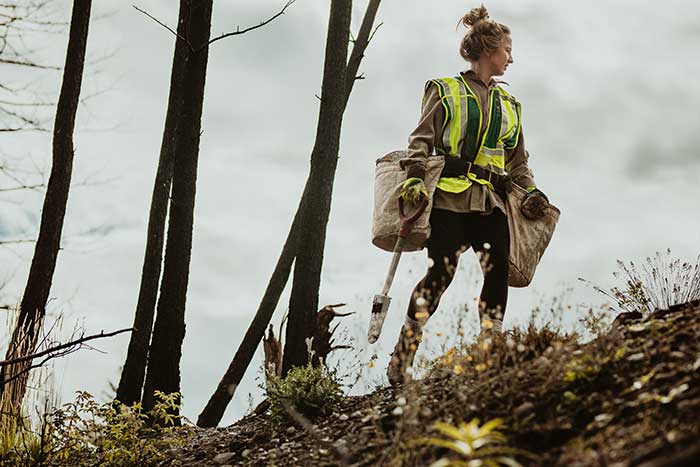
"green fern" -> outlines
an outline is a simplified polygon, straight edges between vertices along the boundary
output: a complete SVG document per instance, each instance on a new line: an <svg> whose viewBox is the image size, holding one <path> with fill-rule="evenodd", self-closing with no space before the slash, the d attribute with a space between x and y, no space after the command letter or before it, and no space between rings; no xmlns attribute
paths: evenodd
<svg viewBox="0 0 700 467"><path fill-rule="evenodd" d="M418 443L447 449L459 455L462 459L454 459L442 458L432 463L429 467L497 467L501 466L516 467L523 467L513 456L518 455L532 459L536 457L527 451L504 446L507 440L504 434L500 430L504 425L502 419L494 419L480 426L480 419L474 418L469 423L463 422L456 426L443 422L436 422L432 427L445 436L444 438L430 437L418 439Z"/></svg>

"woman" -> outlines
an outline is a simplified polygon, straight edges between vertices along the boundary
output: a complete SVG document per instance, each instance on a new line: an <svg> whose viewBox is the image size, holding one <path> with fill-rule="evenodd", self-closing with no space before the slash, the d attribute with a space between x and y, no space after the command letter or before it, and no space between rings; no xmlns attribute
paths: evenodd
<svg viewBox="0 0 700 467"><path fill-rule="evenodd" d="M507 302L509 234L504 201L510 183L516 183L529 191L523 206L524 213L532 218L540 217L547 203L545 195L536 188L532 173L528 167L521 126L520 103L502 88L493 76L502 76L512 62L512 42L509 28L490 19L486 7L472 9L460 21L468 30L460 44L460 54L470 65L470 69L454 77L429 80L425 87L421 116L418 126L409 138L408 155L401 163L408 176L400 192L405 201L413 203L428 195L424 182L427 156L435 153L445 156L445 166L434 194L431 218L431 235L426 245L431 263L426 275L416 286L409 301L407 316L387 370L389 381L394 385L408 378L424 324L437 308L441 296L453 278L460 254L471 246L479 258L485 276L478 306L482 329L500 333Z"/></svg>

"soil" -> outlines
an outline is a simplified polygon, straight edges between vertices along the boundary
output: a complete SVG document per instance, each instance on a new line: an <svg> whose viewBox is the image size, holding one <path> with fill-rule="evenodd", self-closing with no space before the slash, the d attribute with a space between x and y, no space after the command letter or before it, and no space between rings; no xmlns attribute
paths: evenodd
<svg viewBox="0 0 700 467"><path fill-rule="evenodd" d="M415 443L421 436L439 436L432 426L437 420L453 424L478 418L482 423L495 419L503 419L507 447L530 452L511 456L524 466L700 466L700 306L688 304L646 316L628 314L620 317L609 331L586 343L579 343L577 336L563 336L548 329L514 333L479 342L466 349L458 349L437 360L428 377L397 387L383 387L368 395L346 398L333 415L312 419L309 427L292 421L274 424L266 414L265 404L232 426L215 429L189 429L184 436L184 445L170 453L166 465L193 466L428 466L439 458L459 458L446 449Z"/></svg>

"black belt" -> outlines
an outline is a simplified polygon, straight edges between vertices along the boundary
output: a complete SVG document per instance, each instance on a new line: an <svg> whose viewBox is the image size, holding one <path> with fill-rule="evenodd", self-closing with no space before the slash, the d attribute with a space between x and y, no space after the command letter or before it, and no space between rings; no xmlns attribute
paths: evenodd
<svg viewBox="0 0 700 467"><path fill-rule="evenodd" d="M502 175L491 171L484 167L476 165L461 158L447 155L449 156L444 156L445 160L445 165L440 177L451 177L468 176L469 173L473 174L479 179L490 182L493 186L496 192L502 195L512 190L512 180L510 175Z"/></svg>

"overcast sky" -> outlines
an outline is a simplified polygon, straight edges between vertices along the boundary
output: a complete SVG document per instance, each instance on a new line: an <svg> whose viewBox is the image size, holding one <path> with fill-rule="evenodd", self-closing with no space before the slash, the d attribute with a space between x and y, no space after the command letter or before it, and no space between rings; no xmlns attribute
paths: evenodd
<svg viewBox="0 0 700 467"><path fill-rule="evenodd" d="M486 2L492 17L511 26L515 61L504 78L523 105L524 131L536 182L563 214L531 287L511 291L505 327L527 322L533 308L560 296L572 306L564 320L572 323L577 306L600 303L600 296L576 279L583 277L605 287L612 285L616 259L638 260L670 247L674 256L693 260L700 252L699 180L700 64L695 58L700 41L700 3L688 0L671 0L664 3L625 0L580 2L506 0ZM286 235L305 181L316 128L329 2L318 0L297 0L279 20L251 33L217 42L211 49L205 97L185 342L181 369L185 415L195 420L226 368L256 310ZM121 0L95 1L88 49L92 64L88 67L83 95L100 93L80 107L73 179L91 182L71 190L61 252L51 293L50 311L65 314L64 334L77 322L89 333L131 326L138 292L150 198L164 122L174 36ZM370 245L374 160L391 150L404 148L418 120L423 83L432 77L450 76L467 67L456 48L464 29L454 30L458 20L473 4L457 1L384 0L377 21L383 23L367 51L361 69L367 78L356 84L345 114L319 303L344 303L357 314L345 320L352 334L364 338L373 294L380 292L391 256ZM117 384L129 339L126 335L95 344L103 353L86 350L65 359L56 367L57 385L65 401L81 388L105 398L111 382ZM425 252L404 255L393 288L391 309L379 344L363 347L359 362L366 366L372 352L379 354L375 368L367 369L364 383L380 380L404 316L408 295L427 267ZM44 193L24 192L0 200L0 239L35 238ZM475 324L474 302L480 287L476 260L468 253L428 332L435 338L465 304ZM260 0L243 2L215 1L212 34L256 24L282 8L283 0ZM1 154L18 165L50 167L50 134L0 135ZM20 300L33 250L30 244L0 247L0 279L7 280L0 302L12 303ZM261 400L255 379L263 355L261 350L223 419L228 424L246 412L249 393ZM135 4L171 26L177 23L177 1L136 0ZM45 61L62 66L67 33L41 43ZM60 73L42 74L41 86L55 95L60 87ZM366 2L354 6L353 31L357 32ZM278 323L287 306L284 297L273 320ZM22 74L12 76L17 84L26 78ZM70 3L65 0L65 18L69 17Z"/></svg>

